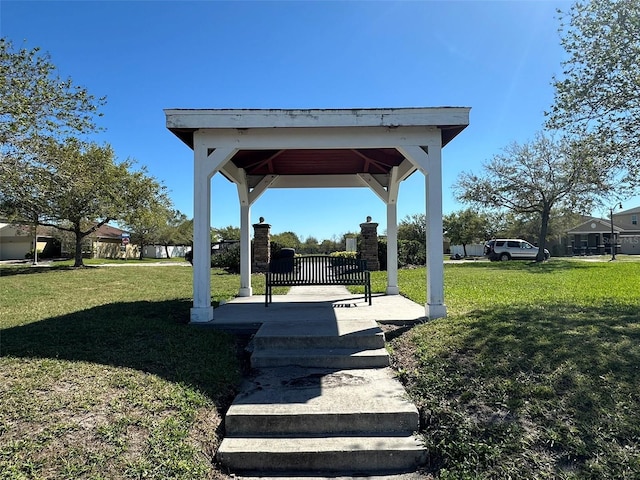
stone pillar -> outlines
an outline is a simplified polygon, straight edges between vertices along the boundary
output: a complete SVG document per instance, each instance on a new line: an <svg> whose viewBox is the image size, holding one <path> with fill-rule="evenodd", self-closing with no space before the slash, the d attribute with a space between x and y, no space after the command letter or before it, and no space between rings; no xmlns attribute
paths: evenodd
<svg viewBox="0 0 640 480"><path fill-rule="evenodd" d="M378 257L378 244L377 229L378 223L371 222L371 217L367 217L367 222L360 224L362 241L361 245L360 258L361 258L367 261L367 266L370 271L378 271L380 268Z"/></svg>
<svg viewBox="0 0 640 480"><path fill-rule="evenodd" d="M254 230L252 273L266 272L268 269L268 265L270 261L270 224L263 223L253 224Z"/></svg>

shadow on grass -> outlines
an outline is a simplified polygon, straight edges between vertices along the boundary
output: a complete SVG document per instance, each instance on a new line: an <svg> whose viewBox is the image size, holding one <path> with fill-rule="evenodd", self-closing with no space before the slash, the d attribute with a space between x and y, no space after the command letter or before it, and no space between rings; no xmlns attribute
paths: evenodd
<svg viewBox="0 0 640 480"><path fill-rule="evenodd" d="M0 357L47 358L88 362L135 369L162 377L170 381L190 385L200 390L218 404L226 402L237 384L240 374L236 341L232 336L217 331L191 328L186 325L191 302L186 300L172 300L157 302L147 302L143 301L109 304L2 330L0 338Z"/></svg>
<svg viewBox="0 0 640 480"><path fill-rule="evenodd" d="M590 307L567 304L548 304L538 307L507 307L473 312L467 316L472 323L464 338L463 348L468 348L480 356L494 359L510 359L504 365L509 367L505 374L512 373L522 369L534 372L547 369L562 362L571 361L591 374L600 375L612 372L616 373L637 372L637 366L640 362L640 306L613 303Z"/></svg>
<svg viewBox="0 0 640 480"><path fill-rule="evenodd" d="M587 306L571 304L549 304L537 307L519 306L479 310L463 316L420 326L416 332L418 351L428 352L422 359L421 373L415 385L423 407L423 429L431 449L431 467L436 471L442 468L454 468L454 473L483 472L483 478L515 478L538 478L536 472L543 472L549 478L640 478L640 465L635 454L640 448L640 425L636 416L640 403L637 387L640 382L640 307L630 302Z"/></svg>
<svg viewBox="0 0 640 480"><path fill-rule="evenodd" d="M5 267L0 268L0 276L4 277L5 276L26 275L35 274L49 273L53 271L67 271L76 270L79 268L91 269L95 268L99 268L98 266L86 265L82 267L74 267L66 265L40 265L36 266L28 265L23 266Z"/></svg>

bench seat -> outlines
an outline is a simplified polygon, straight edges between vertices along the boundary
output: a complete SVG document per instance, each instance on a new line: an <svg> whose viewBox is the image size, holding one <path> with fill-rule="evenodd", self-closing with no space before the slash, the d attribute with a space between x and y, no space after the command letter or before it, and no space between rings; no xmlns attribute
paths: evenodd
<svg viewBox="0 0 640 480"><path fill-rule="evenodd" d="M367 268L366 260L324 255L310 255L275 259L270 262L266 278L265 306L272 302L272 287L285 286L361 285L365 287L365 301L372 305L370 278L370 273Z"/></svg>

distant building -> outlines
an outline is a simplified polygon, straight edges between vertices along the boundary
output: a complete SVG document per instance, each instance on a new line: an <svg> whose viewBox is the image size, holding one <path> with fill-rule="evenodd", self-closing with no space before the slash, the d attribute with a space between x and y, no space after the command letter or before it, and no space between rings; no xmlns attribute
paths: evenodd
<svg viewBox="0 0 640 480"><path fill-rule="evenodd" d="M19 260L27 258L32 254L34 247L34 230L33 226L24 224L15 224L6 219L0 219L0 260ZM60 243L55 239L51 233L51 229L46 227L38 227L37 232L37 251L50 256L60 255Z"/></svg>
<svg viewBox="0 0 640 480"><path fill-rule="evenodd" d="M83 239L82 250L84 258L136 258L139 254L138 246L134 245L123 239L128 237L127 232L116 227L105 224ZM32 256L34 243L34 227L31 225L11 222L6 219L0 219L0 260L22 260ZM43 258L66 257L72 257L75 251L75 244L71 236L51 227L37 226L37 243L38 255Z"/></svg>
<svg viewBox="0 0 640 480"><path fill-rule="evenodd" d="M567 232L572 253L577 255L594 254L611 254L611 245L617 245L616 253L629 254L640 254L640 206L613 214L613 241L612 237L612 230L611 219L606 219L594 217L589 217L584 221Z"/></svg>

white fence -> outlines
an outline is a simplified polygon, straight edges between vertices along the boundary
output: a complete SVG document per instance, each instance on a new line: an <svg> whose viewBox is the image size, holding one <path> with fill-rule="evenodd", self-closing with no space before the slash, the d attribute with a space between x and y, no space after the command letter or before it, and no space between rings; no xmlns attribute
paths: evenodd
<svg viewBox="0 0 640 480"><path fill-rule="evenodd" d="M484 252L484 244L470 244L466 246L466 250L467 256L475 256L479 257L483 256ZM462 245L453 245L450 247L451 255L457 255L464 256L464 250Z"/></svg>
<svg viewBox="0 0 640 480"><path fill-rule="evenodd" d="M147 258L167 258L167 254L165 246L161 245L149 245L144 247L143 256ZM184 257L186 253L191 247L185 246L168 246L169 258L180 257Z"/></svg>

